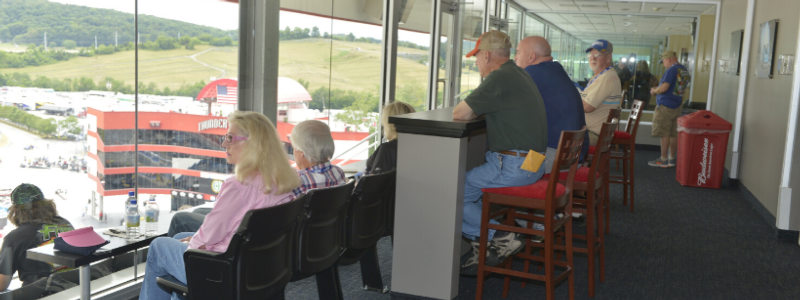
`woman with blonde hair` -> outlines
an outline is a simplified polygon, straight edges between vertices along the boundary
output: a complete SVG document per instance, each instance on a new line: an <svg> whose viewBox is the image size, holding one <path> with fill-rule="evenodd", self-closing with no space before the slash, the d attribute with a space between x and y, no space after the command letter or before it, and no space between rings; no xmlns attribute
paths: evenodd
<svg viewBox="0 0 800 300"><path fill-rule="evenodd" d="M171 238L164 237L156 239L151 243L147 258L145 278L140 293L140 299L170 299L170 295L156 286L156 277L171 275L186 284L186 276L183 255L187 248L204 250L221 253L226 251L230 241L247 211L283 204L294 199L292 190L300 185L300 180L295 171L289 164L288 157L284 151L276 129L272 122L262 114L254 112L236 111L228 117L229 129L222 142L222 146L226 149L227 163L235 165L235 175L225 180L218 195L216 205L206 217L197 233L180 233Z"/></svg>
<svg viewBox="0 0 800 300"><path fill-rule="evenodd" d="M384 134L387 141L379 146L368 159L366 165L366 174L373 174L388 171L396 167L398 141L396 127L388 122L390 116L412 113L416 112L412 106L402 101L395 101L384 106L381 122L383 126Z"/></svg>

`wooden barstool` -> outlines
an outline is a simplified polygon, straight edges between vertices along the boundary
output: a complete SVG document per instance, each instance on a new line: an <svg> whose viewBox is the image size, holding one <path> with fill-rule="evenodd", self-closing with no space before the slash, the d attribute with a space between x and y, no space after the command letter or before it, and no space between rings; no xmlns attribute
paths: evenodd
<svg viewBox="0 0 800 300"><path fill-rule="evenodd" d="M604 202L605 224L605 234L610 234L610 202L609 187L610 165L605 169L603 185L603 188L605 192L603 200ZM611 109L609 112L606 123L615 123L615 133L618 124L621 113L622 108L617 108L615 109ZM589 155L593 155L597 146L589 146L588 153L586 161L590 161ZM617 169L619 169L619 161L617 161Z"/></svg>
<svg viewBox="0 0 800 300"><path fill-rule="evenodd" d="M586 216L586 235L573 234L573 238L586 240L586 248L574 247L574 252L586 253L588 258L588 271L589 297L595 297L595 262L599 260L599 276L600 282L605 282L605 261L604 224L609 221L604 217L605 198L607 194L608 178L610 147L614 132L617 127L617 123L603 123L598 141L589 167L580 167L576 172L573 184L573 212L581 213ZM562 171L559 175L559 182L564 184L568 177L568 173ZM553 173L544 176L549 178Z"/></svg>
<svg viewBox="0 0 800 300"><path fill-rule="evenodd" d="M503 297L507 296L511 276L543 281L545 282L547 299L554 299L555 284L567 279L570 299L574 299L574 285L572 235L572 187L586 130L577 131L563 131L560 140L552 170L558 173L561 169L568 168L567 178L564 184L559 183L556 177L550 180L540 180L528 186L483 189L483 208L481 225L478 272L478 284L476 292L476 299L481 299L485 277L490 273L497 273L506 275L504 284ZM497 267L485 266L489 229L519 233L528 235L525 241L525 251L508 258ZM530 259L544 264L544 275L528 273ZM526 260L523 272L512 270L512 262L514 257ZM558 230L564 231L564 245L555 245L555 235ZM501 215L505 216L504 224L490 224L488 220ZM517 227L514 223L518 217L528 221L528 228ZM543 248L544 258L531 254L532 247ZM544 231L532 229L533 220L544 224ZM544 242L535 242L530 239L530 235L541 235L545 237ZM566 261L554 258L557 251L566 253ZM492 204L504 206L501 210L493 213L489 211ZM544 216L536 216L533 210L544 210ZM556 276L556 265L564 269ZM565 216L558 220L554 218L561 212ZM527 209L528 213L518 212L516 208Z"/></svg>
<svg viewBox="0 0 800 300"><path fill-rule="evenodd" d="M630 192L630 212L634 212L634 196L635 178L634 174L635 166L635 144L640 118L639 119L643 106L643 101L639 100L634 100L628 119L626 126L625 131L615 131L612 142L619 150L612 153L610 159L622 160L623 164L622 176L611 176L610 183L623 184L623 205L627 205L628 201L628 192Z"/></svg>

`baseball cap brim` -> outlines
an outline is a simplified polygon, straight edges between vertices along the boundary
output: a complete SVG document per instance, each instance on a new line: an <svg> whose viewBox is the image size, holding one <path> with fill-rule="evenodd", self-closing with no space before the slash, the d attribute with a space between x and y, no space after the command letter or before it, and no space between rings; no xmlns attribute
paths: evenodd
<svg viewBox="0 0 800 300"><path fill-rule="evenodd" d="M68 244L75 247L90 247L99 245L107 241L94 231L92 226L82 228L73 230L72 231L59 233L58 236L60 237Z"/></svg>
<svg viewBox="0 0 800 300"><path fill-rule="evenodd" d="M475 47L473 50L466 54L466 58L469 58L475 55L479 51L479 47L481 42L481 39L479 38L476 43Z"/></svg>

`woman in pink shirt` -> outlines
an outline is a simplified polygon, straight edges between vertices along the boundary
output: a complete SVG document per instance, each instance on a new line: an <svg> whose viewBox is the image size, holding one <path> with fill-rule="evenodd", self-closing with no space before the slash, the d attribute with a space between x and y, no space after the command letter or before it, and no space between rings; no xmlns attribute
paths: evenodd
<svg viewBox="0 0 800 300"><path fill-rule="evenodd" d="M236 111L228 117L228 133L222 142L227 154L227 162L235 165L235 175L225 180L218 195L216 204L196 233L180 233L171 238L163 237L155 239L151 244L148 252L145 277L140 293L140 299L170 299L171 296L156 286L156 277L170 275L186 284L186 276L183 255L187 248L199 249L221 253L225 252L233 235L240 224L245 213L250 210L274 206L293 200L292 190L300 185L300 180L295 171L288 162L288 157L284 151L276 129L270 120L263 115L255 112Z"/></svg>

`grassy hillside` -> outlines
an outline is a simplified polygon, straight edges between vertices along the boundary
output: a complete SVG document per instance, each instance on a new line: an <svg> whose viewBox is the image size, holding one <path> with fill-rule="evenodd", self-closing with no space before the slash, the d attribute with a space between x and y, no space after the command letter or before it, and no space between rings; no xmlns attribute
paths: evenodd
<svg viewBox="0 0 800 300"><path fill-rule="evenodd" d="M279 76L309 81L309 92L324 86L346 90L378 92L380 81L380 45L376 44L320 39L304 39L298 40L280 41ZM219 69L225 70L225 77L238 77L238 49L234 47L215 47L207 45L197 45L195 50L180 49L159 51L139 50L139 80L145 84L154 83L160 88L167 87L174 89L184 83L191 84L202 80L208 83L211 77L220 78L223 74ZM122 80L127 84L134 83L134 51L124 51L108 55L100 55L93 57L77 57L70 60L49 65L33 67L0 69L0 73L29 73L31 77L42 76L63 79L67 78L90 77L98 82L106 77ZM397 64L397 86L416 83L424 86L427 79L427 66L416 61L400 57ZM427 55L427 50L398 47L398 54L407 54ZM478 82L476 75L466 77L468 70L464 69L461 82ZM19 49L10 44L0 44L0 49ZM193 54L198 61L192 59Z"/></svg>

